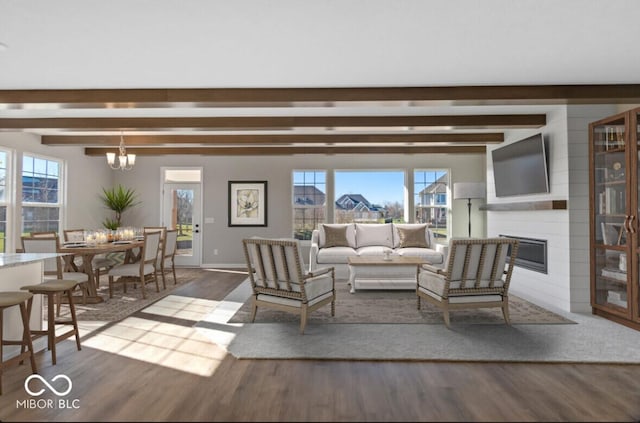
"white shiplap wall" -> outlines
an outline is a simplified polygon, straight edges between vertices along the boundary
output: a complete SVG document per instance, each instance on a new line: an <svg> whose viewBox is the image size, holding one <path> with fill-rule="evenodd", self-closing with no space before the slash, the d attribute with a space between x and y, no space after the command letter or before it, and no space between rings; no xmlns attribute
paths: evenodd
<svg viewBox="0 0 640 423"><path fill-rule="evenodd" d="M548 273L544 274L519 267L515 268L511 283L511 293L543 305L553 306L565 310L570 310L570 297L569 210L549 210L547 211L501 211L487 212L487 227L489 236L507 235L547 240L547 257ZM520 140L541 131L547 143L550 192L546 194L538 194L497 198L495 194L493 168L490 151L499 147L489 147L487 155L487 203L519 202L557 199L558 200L569 199L569 171L567 125L567 111L565 106L559 106L547 115L547 125L541 130L514 130L506 133L504 145Z"/></svg>
<svg viewBox="0 0 640 423"><path fill-rule="evenodd" d="M600 105L596 106L562 106L547 115L547 124L541 131L547 141L549 160L550 193L500 198L495 197L493 170L490 151L498 147L489 147L487 157L487 203L566 199L569 210L492 212L487 212L487 228L489 237L504 234L543 239L547 239L548 255L548 273L544 274L517 267L513 273L511 293L540 304L574 312L590 312L589 297L589 260L588 143L588 123L617 112L616 106ZM520 140L536 132L520 130L505 134L505 144Z"/></svg>

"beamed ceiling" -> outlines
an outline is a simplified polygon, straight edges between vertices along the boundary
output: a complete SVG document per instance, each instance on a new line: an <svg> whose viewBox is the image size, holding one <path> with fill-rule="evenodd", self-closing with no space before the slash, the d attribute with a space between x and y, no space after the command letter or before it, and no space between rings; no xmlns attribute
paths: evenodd
<svg viewBox="0 0 640 423"><path fill-rule="evenodd" d="M506 130L520 128L539 129L545 126L548 112L567 104L631 104L640 102L640 84L618 85L557 85L334 88L138 89L0 90L0 132L31 132L41 136L42 143L51 146L81 146L89 156L103 155L118 145L122 133L128 151L143 156L177 154L215 155L284 155L297 154L484 153L486 144L502 143Z"/></svg>

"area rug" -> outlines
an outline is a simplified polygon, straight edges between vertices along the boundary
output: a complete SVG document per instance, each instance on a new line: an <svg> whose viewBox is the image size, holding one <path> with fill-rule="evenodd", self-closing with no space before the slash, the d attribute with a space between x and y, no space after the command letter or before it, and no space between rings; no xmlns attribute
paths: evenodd
<svg viewBox="0 0 640 423"><path fill-rule="evenodd" d="M251 286L243 282L233 291L208 315L195 325L198 330L238 359L305 359L328 360L396 360L490 362L599 363L640 363L640 332L588 313L572 313L556 310L555 312L574 324L471 324L452 321L451 328L447 328L441 320L439 324L426 324L350 323L338 324L308 323L304 335L299 335L299 321L271 323L260 323L257 317L255 323L231 323L230 321L251 295Z"/></svg>
<svg viewBox="0 0 640 423"><path fill-rule="evenodd" d="M172 275L165 275L167 288L163 290L161 276L159 282L160 292L156 292L155 283L146 284L146 299L142 299L142 292L139 286L134 289L132 284L128 283L127 291L125 295L122 284L114 284L113 298L109 298L108 281L106 276L101 277L101 283L97 294L105 300L101 303L91 304L82 304L81 301L75 302L77 319L81 321L118 321L148 306L172 293L175 289L202 277L202 269L176 268L177 284L174 284ZM62 317L68 313L68 308L63 306L61 312ZM46 316L46 309L44 315Z"/></svg>
<svg viewBox="0 0 640 423"><path fill-rule="evenodd" d="M312 312L308 318L308 324L356 323L363 324L443 324L443 314L441 310L423 300L421 310L417 310L415 292L407 290L360 290L350 295L349 287L345 281L336 282L336 312L334 318L330 314L330 305ZM575 322L516 296L510 295L509 302L511 324L571 324ZM450 312L451 323L476 324L505 324L501 309L492 307L491 309L473 309ZM276 323L299 322L299 315L266 308L258 308L255 323ZM228 323L250 323L251 299L248 299Z"/></svg>

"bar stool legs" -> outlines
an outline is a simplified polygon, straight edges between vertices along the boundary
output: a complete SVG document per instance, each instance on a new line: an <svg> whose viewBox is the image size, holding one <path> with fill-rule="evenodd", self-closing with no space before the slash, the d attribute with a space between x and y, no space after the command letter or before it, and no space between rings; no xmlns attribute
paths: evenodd
<svg viewBox="0 0 640 423"><path fill-rule="evenodd" d="M51 352L52 364L56 365L56 344L61 341L71 336L75 335L77 349L81 351L81 346L72 292L78 282L69 280L52 280L41 284L21 287L22 290L27 290L32 294L41 294L47 296L47 330L32 330L31 333L34 340L42 336L47 336L47 340L48 348ZM56 320L55 305L54 299L58 294L67 295L71 318L70 320ZM74 329L56 337L55 326L60 324L65 325L72 325ZM32 305L32 297L28 302L27 311L30 313Z"/></svg>
<svg viewBox="0 0 640 423"><path fill-rule="evenodd" d="M0 292L0 396L2 393L2 375L5 368L15 364L21 364L27 356L31 362L32 373L37 373L37 367L35 361L34 352L29 324L29 319L28 306L26 303L32 301L33 297L31 293L16 291L18 292ZM21 318L23 325L23 336L21 340L5 340L3 330L3 317L5 309L19 304ZM2 359L3 355L3 345L21 345L21 353L17 356L5 361Z"/></svg>

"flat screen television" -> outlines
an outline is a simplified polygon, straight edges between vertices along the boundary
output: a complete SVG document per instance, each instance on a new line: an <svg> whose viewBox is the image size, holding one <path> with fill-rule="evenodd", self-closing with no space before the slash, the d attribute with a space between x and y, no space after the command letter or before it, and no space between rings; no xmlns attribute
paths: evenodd
<svg viewBox="0 0 640 423"><path fill-rule="evenodd" d="M545 193L549 193L549 185L546 149L542 134L537 134L492 151L492 158L496 196L501 197Z"/></svg>

